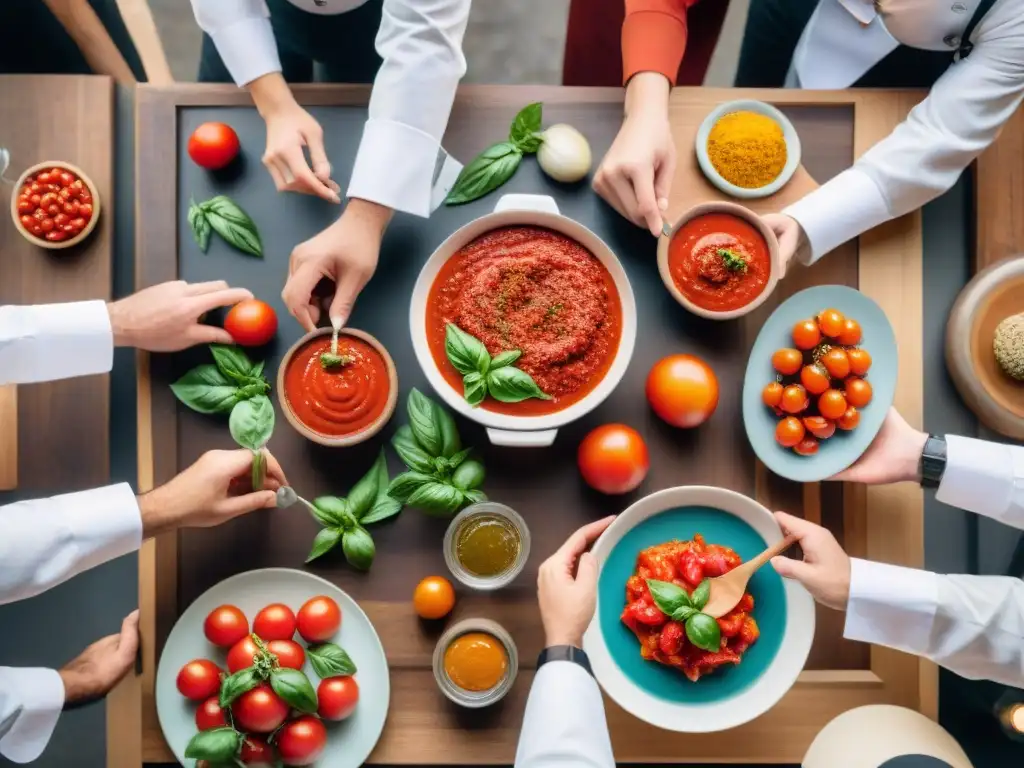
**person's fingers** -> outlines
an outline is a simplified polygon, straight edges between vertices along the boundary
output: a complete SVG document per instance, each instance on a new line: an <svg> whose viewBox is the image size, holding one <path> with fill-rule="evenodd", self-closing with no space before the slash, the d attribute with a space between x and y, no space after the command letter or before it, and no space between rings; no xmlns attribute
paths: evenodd
<svg viewBox="0 0 1024 768"><path fill-rule="evenodd" d="M267 462L266 473L266 477L276 480L280 486L288 486L288 481L279 462L268 449L264 449L263 452Z"/></svg>
<svg viewBox="0 0 1024 768"><path fill-rule="evenodd" d="M802 561L782 556L776 556L770 561L772 566L778 574L784 578L792 579L798 581L806 586L813 579L814 566Z"/></svg>
<svg viewBox="0 0 1024 768"><path fill-rule="evenodd" d="M216 473L224 483L224 489L233 478L249 471L252 465L253 457L253 452L246 448L239 448L235 449L208 452L213 455L213 463Z"/></svg>
<svg viewBox="0 0 1024 768"><path fill-rule="evenodd" d="M122 678L134 664L137 656L139 644L139 611L136 609L123 620L120 633L110 638L117 642L110 649L111 653L107 657L110 667L108 671L109 677L107 684L108 689L112 687Z"/></svg>
<svg viewBox="0 0 1024 768"><path fill-rule="evenodd" d="M285 191L287 184L281 169L275 158L264 158L264 164L270 174L276 189L278 192Z"/></svg>
<svg viewBox="0 0 1024 768"><path fill-rule="evenodd" d="M330 186L331 176L331 166L324 146L322 129L317 131L308 131L303 134L308 148L313 172L316 177L333 191Z"/></svg>
<svg viewBox="0 0 1024 768"><path fill-rule="evenodd" d="M319 318L319 309L313 303L313 292L322 277L322 272L313 264L308 262L301 265L290 275L282 292L282 299L292 315L302 324L307 331L315 330L316 322Z"/></svg>
<svg viewBox="0 0 1024 768"><path fill-rule="evenodd" d="M668 207L668 200L675 171L676 165L675 151L668 153L657 166L655 174L654 186L658 207L661 212L665 212Z"/></svg>
<svg viewBox="0 0 1024 768"><path fill-rule="evenodd" d="M582 554L611 524L615 520L614 516L608 517L588 524L575 531L559 549L552 560L558 563L572 565L578 556Z"/></svg>
<svg viewBox="0 0 1024 768"><path fill-rule="evenodd" d="M228 519L260 509L276 507L276 492L271 490L263 490L239 496L229 497L218 502L217 509L221 517Z"/></svg>
<svg viewBox="0 0 1024 768"><path fill-rule="evenodd" d="M332 325L339 328L344 327L348 320L354 307L355 302L360 292L368 281L369 277L359 270L347 269L337 283L335 294L330 304L329 315Z"/></svg>
<svg viewBox="0 0 1024 768"><path fill-rule="evenodd" d="M606 171L600 170L596 176L592 186L595 192L620 215L629 221L630 217L617 193L608 180L610 176Z"/></svg>
<svg viewBox="0 0 1024 768"><path fill-rule="evenodd" d="M297 145L290 148L283 154L298 191L308 192L332 202L340 202L339 198L327 185L316 176L307 164L302 148Z"/></svg>
<svg viewBox="0 0 1024 768"><path fill-rule="evenodd" d="M654 185L654 169L645 164L637 167L629 172L634 193L637 200L637 215L642 219L653 236L657 237L661 235L662 222Z"/></svg>
<svg viewBox="0 0 1024 768"><path fill-rule="evenodd" d="M234 344L234 340L228 331L222 328L215 326L198 323L189 327L186 332L187 339L193 346L201 344L224 344L229 345Z"/></svg>
<svg viewBox="0 0 1024 768"><path fill-rule="evenodd" d="M591 552L584 552L580 557L576 576L577 583L588 585L596 585L599 571L597 561Z"/></svg>
<svg viewBox="0 0 1024 768"><path fill-rule="evenodd" d="M204 293L191 299L196 317L217 308L231 306L244 300L253 299L253 293L247 289L239 287L237 288L226 288L222 290Z"/></svg>
<svg viewBox="0 0 1024 768"><path fill-rule="evenodd" d="M224 280L214 280L214 281L186 284L186 294L196 296L208 293L224 290L230 287L228 283Z"/></svg>
<svg viewBox="0 0 1024 768"><path fill-rule="evenodd" d="M823 529L814 523L778 510L774 515L784 533L795 535L801 541L807 537L812 536Z"/></svg>
<svg viewBox="0 0 1024 768"><path fill-rule="evenodd" d="M619 200L622 206L623 211L625 211L624 216L638 226L645 226L643 219L639 216L636 195L628 178L623 175L617 174L610 178L610 184Z"/></svg>

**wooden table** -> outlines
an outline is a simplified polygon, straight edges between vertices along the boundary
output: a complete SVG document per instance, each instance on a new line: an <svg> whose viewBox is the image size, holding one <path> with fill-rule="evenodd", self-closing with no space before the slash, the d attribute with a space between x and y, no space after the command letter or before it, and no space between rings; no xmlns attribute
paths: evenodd
<svg viewBox="0 0 1024 768"><path fill-rule="evenodd" d="M524 514L533 534L534 552L523 575L507 591L491 596L462 594L455 618L476 614L499 620L515 636L523 664L519 679L503 706L472 715L450 707L433 684L429 658L438 633L421 628L408 604L413 585L424 575L445 572L440 545L444 524L407 509L395 524L374 530L379 556L369 577L353 573L340 558L326 558L312 569L356 596L376 625L391 664L392 701L388 724L370 763L460 764L511 763L542 634L532 587L539 563L579 524L620 509L642 494L673 485L708 483L729 487L828 526L852 555L912 566L923 563L922 495L915 487L871 488L833 484L794 485L772 476L755 460L741 429L739 388L749 349L762 322L778 302L808 285L834 282L856 286L877 301L890 317L901 345L897 406L913 425L922 423L920 214L886 224L786 280L763 309L741 322L715 325L688 315L671 301L656 275L653 239L617 218L585 188L558 188L526 161L504 191L553 194L564 212L597 230L624 262L640 306L638 347L623 383L600 409L562 431L554 447L542 453L488 447L482 429L460 419L464 441L479 448L489 471L486 491ZM257 159L263 148L262 124L243 93L231 88L187 85L168 88L141 87L137 94L137 287L172 279L224 279L248 287L276 307L283 323L266 368L273 372L282 352L300 335L278 300L288 251L332 220L337 210L308 198L276 195ZM813 737L834 715L861 704L894 702L937 716L935 668L916 658L842 641L842 614L820 609L815 647L799 682L773 711L725 736L680 735L655 730L607 703L616 756L620 762L798 762ZM184 532L145 544L140 559L144 675L122 686L108 713L120 726L109 748L109 766L172 761L156 721L152 687L161 644L182 609L200 593L230 574L266 566L301 567L317 526L301 513L286 510L251 516L216 529ZM688 156L697 121L722 99L752 96L774 102L790 114L804 142L804 168L818 183L833 177L896 125L920 96L902 92L749 92L677 89L670 114L681 155ZM403 392L426 383L412 355L404 306L420 265L444 236L469 219L490 210L498 196L461 208L441 210L429 222L399 216L388 233L378 273L360 300L351 324L377 334L396 359ZM545 123L569 121L587 132L596 157L602 157L620 124L620 89L470 88L461 89L445 143L456 156L467 158L503 135L517 108L530 101L545 101ZM209 448L231 446L225 424L179 408L166 385L206 354L201 351L143 361L139 378L139 479L142 490L167 480ZM653 361L678 350L700 354L713 365L723 386L718 413L705 427L689 432L668 428L649 413L642 384ZM651 447L652 469L640 491L624 499L601 497L584 488L575 471L575 446L588 429L611 419L638 427ZM303 496L345 492L404 418L400 409L382 436L357 448L336 452L310 446L280 420L270 446ZM215 246L203 257L189 238L182 204L220 192L229 193L254 215L263 232L267 258L259 263ZM361 88L312 86L296 90L323 122L337 176L346 178L361 128L367 91ZM181 160L188 131L206 119L224 119L238 130L247 161L241 175L211 178ZM669 213L679 212L693 198L713 194L681 161Z"/></svg>

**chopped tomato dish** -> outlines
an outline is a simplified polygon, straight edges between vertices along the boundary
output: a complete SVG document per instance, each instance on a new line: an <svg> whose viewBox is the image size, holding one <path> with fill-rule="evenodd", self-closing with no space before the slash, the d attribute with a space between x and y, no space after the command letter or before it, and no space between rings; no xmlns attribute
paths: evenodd
<svg viewBox="0 0 1024 768"><path fill-rule="evenodd" d="M94 214L94 201L90 189L78 175L65 167L53 167L27 177L19 192L16 205L19 221L24 230L38 238L51 242L61 242L76 237L86 228Z"/></svg>
<svg viewBox="0 0 1024 768"><path fill-rule="evenodd" d="M620 619L639 638L642 658L680 669L692 682L724 665L740 663L742 655L759 637L759 629L752 615L754 604L753 596L746 592L734 610L717 620L721 633L721 648L716 651L705 651L689 642L682 622L673 621L657 607L647 585L647 579L674 583L691 594L704 579L721 576L741 564L741 558L729 547L706 543L700 534L695 534L692 541L672 541L643 550L638 557L636 572L626 583L626 606Z"/></svg>

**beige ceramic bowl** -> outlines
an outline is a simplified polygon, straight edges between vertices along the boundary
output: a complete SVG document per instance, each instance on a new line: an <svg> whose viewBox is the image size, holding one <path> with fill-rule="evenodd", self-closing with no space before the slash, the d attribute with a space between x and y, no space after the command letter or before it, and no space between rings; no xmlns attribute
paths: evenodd
<svg viewBox="0 0 1024 768"><path fill-rule="evenodd" d="M751 312L764 303L774 290L778 282L780 269L780 255L778 242L775 235L758 214L743 206L729 202L709 202L695 206L684 213L671 228L668 235L661 235L658 246L658 266L660 275L665 285L676 301L691 312L702 317L718 320L727 320L741 317ZM738 309L726 311L711 311L698 306L688 299L675 284L669 269L669 245L671 240L687 222L698 217L713 213L725 213L747 221L757 229L768 244L771 268L769 278L762 292L749 303Z"/></svg>
<svg viewBox="0 0 1024 768"><path fill-rule="evenodd" d="M12 193L10 210L16 229L27 241L42 248L57 250L71 247L85 240L95 228L101 212L101 200L95 185L86 173L74 165L61 161L49 161L34 165L25 170L18 179ZM59 168L67 170L80 178L88 189L92 197L93 213L91 219L80 233L74 237L60 242L51 242L41 238L27 231L21 223L17 207L18 196L28 177L51 168Z"/></svg>
<svg viewBox="0 0 1024 768"><path fill-rule="evenodd" d="M432 662L433 671L437 683L443 694L452 701L466 708L477 709L489 706L504 698L513 685L518 672L518 653L516 645L510 634L500 625L495 622L484 619L466 619L452 626L442 635L435 647ZM457 638L466 634L479 632L493 636L504 646L508 662L505 676L492 688L486 691L475 692L462 689L450 679L445 669L445 655L448 648Z"/></svg>
<svg viewBox="0 0 1024 768"><path fill-rule="evenodd" d="M330 436L314 431L303 423L294 412L285 394L285 375L288 365L295 353L307 343L314 339L332 334L331 328L320 328L303 336L285 354L278 369L277 384L277 400L284 415L295 430L308 439L316 443L331 447L347 447L363 442L379 432L395 412L398 394L398 380L396 367L390 355L384 347L375 337L361 330L347 328L340 330L340 335L345 335L360 339L374 348L383 357L388 375L389 395L383 411L377 419L359 432L341 436Z"/></svg>

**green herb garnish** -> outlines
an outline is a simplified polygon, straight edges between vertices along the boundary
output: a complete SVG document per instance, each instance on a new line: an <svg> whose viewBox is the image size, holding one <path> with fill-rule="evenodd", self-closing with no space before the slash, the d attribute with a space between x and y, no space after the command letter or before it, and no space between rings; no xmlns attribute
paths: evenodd
<svg viewBox="0 0 1024 768"><path fill-rule="evenodd" d="M201 250L205 253L208 249L211 232L215 232L230 245L242 252L262 259L262 242L255 224L250 216L227 195L219 195L199 204L191 199L188 211L188 221L194 237Z"/></svg>
<svg viewBox="0 0 1024 768"><path fill-rule="evenodd" d="M747 261L742 255L729 249L718 249L717 253L723 260L726 267L731 271L745 273L747 270Z"/></svg>
<svg viewBox="0 0 1024 768"><path fill-rule="evenodd" d="M488 394L499 402L514 403L531 398L552 399L544 393L528 373L512 365L521 355L521 350L505 350L492 358L482 341L449 322L446 327L445 349L449 361L464 377L464 397L471 406L478 406Z"/></svg>
<svg viewBox="0 0 1024 768"><path fill-rule="evenodd" d="M687 637L693 645L710 652L720 651L721 638L720 627L714 618L701 612L707 603L710 596L710 580L705 578L690 596L684 589L673 583L650 579L646 582L657 607L671 619L684 624Z"/></svg>
<svg viewBox="0 0 1024 768"><path fill-rule="evenodd" d="M351 364L354 360L351 356L335 354L330 352L325 352L320 355L320 361L321 367L325 370L341 367Z"/></svg>

